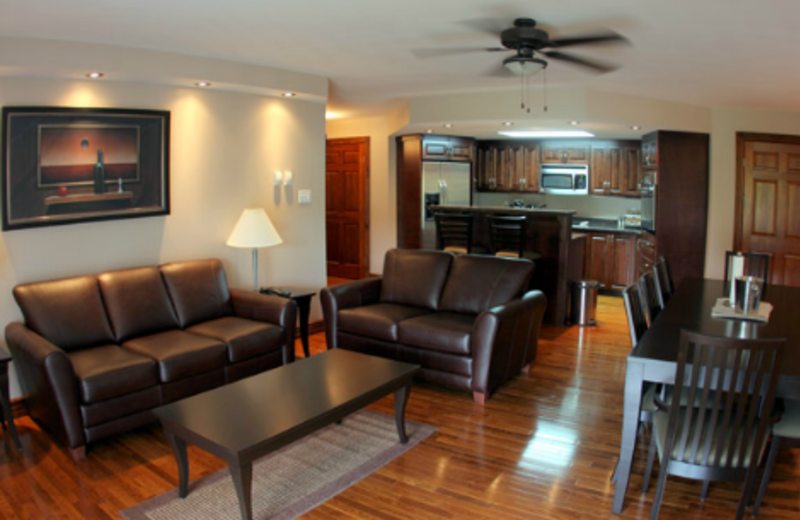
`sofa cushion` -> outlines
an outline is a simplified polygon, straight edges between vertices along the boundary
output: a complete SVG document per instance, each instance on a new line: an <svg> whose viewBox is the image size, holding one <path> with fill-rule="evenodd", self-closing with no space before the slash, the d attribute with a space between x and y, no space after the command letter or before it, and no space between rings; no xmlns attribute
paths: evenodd
<svg viewBox="0 0 800 520"><path fill-rule="evenodd" d="M224 270L220 261L214 259L173 263L162 265L160 269L173 305L178 317L181 328L185 328L197 323L233 314L231 299Z"/></svg>
<svg viewBox="0 0 800 520"><path fill-rule="evenodd" d="M280 349L284 343L284 332L281 327L267 323L231 316L200 323L187 329L187 332L211 337L226 343L228 348L228 362L234 363Z"/></svg>
<svg viewBox="0 0 800 520"><path fill-rule="evenodd" d="M467 314L443 312L406 319L399 324L399 343L406 345L453 354L466 355L471 355L471 336L476 316Z"/></svg>
<svg viewBox="0 0 800 520"><path fill-rule="evenodd" d="M126 341L122 346L126 349L155 360L158 364L159 378L162 383L171 382L191 376L225 368L227 360L227 345L213 338L177 330L172 330Z"/></svg>
<svg viewBox="0 0 800 520"><path fill-rule="evenodd" d="M84 403L92 403L105 400L157 385L159 381L156 363L152 359L121 348L116 345L107 345L72 352L68 354L78 379L81 397Z"/></svg>
<svg viewBox="0 0 800 520"><path fill-rule="evenodd" d="M527 288L534 269L533 262L523 259L515 259L468 255L455 257L443 292L440 309L446 311L477 314L521 296Z"/></svg>
<svg viewBox="0 0 800 520"><path fill-rule="evenodd" d="M407 319L430 313L427 309L399 305L388 303L381 303L341 310L338 315L338 328L342 331L372 337L389 341L398 341L398 323Z"/></svg>
<svg viewBox="0 0 800 520"><path fill-rule="evenodd" d="M380 302L419 307L434 310L438 308L439 302L453 257L451 253L426 250L400 250L394 249L387 252L385 258Z"/></svg>
<svg viewBox="0 0 800 520"><path fill-rule="evenodd" d="M111 324L118 343L134 337L146 335L178 327L178 321L162 278L160 270L156 267L142 267L108 272L98 275L99 284Z"/></svg>
<svg viewBox="0 0 800 520"><path fill-rule="evenodd" d="M72 278L20 285L14 288L13 294L23 313L26 326L42 336L63 350L69 351L113 343L114 338L104 307L96 276L81 276Z"/></svg>

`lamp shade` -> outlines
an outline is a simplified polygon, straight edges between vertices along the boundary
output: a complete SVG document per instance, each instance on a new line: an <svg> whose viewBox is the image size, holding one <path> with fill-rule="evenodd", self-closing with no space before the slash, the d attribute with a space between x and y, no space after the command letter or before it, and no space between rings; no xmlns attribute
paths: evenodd
<svg viewBox="0 0 800 520"><path fill-rule="evenodd" d="M256 248L274 246L282 243L282 240L268 216L263 208L246 208L243 212L227 241L226 245L233 247L250 248Z"/></svg>

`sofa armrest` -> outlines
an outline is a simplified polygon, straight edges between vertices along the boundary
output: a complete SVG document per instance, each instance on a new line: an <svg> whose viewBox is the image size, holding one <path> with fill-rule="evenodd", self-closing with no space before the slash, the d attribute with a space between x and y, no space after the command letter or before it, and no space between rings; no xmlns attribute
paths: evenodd
<svg viewBox="0 0 800 520"><path fill-rule="evenodd" d="M528 292L521 298L493 308L480 314L475 323L472 336L473 368L472 391L488 396L491 392L533 362L536 356L539 333L546 305L546 297L540 290Z"/></svg>
<svg viewBox="0 0 800 520"><path fill-rule="evenodd" d="M16 368L28 410L32 417L41 423L58 438L64 440L71 449L83 447L86 443L79 406L78 385L72 362L66 353L55 345L20 322L12 322L6 328L6 340Z"/></svg>
<svg viewBox="0 0 800 520"><path fill-rule="evenodd" d="M323 312L326 333L327 349L337 348L338 314L340 310L378 303L380 299L382 277L374 277L329 287L322 289L320 296Z"/></svg>
<svg viewBox="0 0 800 520"><path fill-rule="evenodd" d="M293 362L294 358L295 331L297 316L297 305L293 300L286 298L237 289L230 289L231 299L235 315L242 318L269 323L282 327L285 331L284 358L284 363Z"/></svg>

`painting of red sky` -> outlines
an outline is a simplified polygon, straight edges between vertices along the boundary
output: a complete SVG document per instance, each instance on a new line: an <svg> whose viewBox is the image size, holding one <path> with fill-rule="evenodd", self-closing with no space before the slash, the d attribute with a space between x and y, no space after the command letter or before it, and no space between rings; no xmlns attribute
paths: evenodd
<svg viewBox="0 0 800 520"><path fill-rule="evenodd" d="M39 129L39 187L91 183L98 156L98 150L102 150L106 182L111 183L120 178L127 182L139 180L139 130L137 126L69 125L41 125Z"/></svg>

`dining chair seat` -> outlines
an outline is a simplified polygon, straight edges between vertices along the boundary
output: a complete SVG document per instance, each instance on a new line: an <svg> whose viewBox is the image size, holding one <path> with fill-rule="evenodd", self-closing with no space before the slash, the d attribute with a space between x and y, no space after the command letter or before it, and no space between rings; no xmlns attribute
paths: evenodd
<svg viewBox="0 0 800 520"><path fill-rule="evenodd" d="M768 486L780 447L786 445L796 447L800 447L800 401L792 399L782 399L783 411L778 422L772 425L771 431L772 435L772 442L758 494L753 510L753 517L757 514L761 505Z"/></svg>

